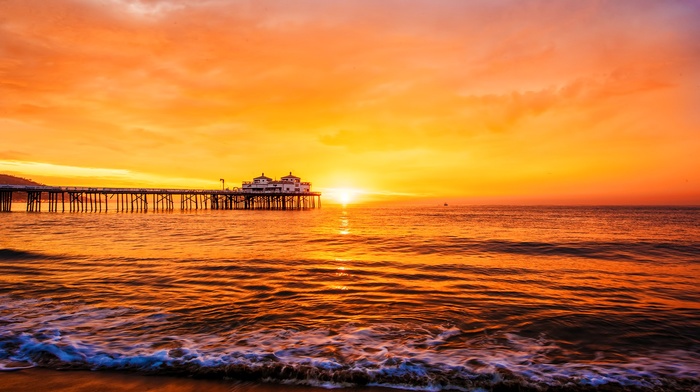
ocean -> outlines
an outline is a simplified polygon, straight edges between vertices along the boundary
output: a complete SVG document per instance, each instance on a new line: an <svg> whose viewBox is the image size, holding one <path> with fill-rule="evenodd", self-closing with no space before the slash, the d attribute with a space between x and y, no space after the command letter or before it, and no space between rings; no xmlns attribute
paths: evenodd
<svg viewBox="0 0 700 392"><path fill-rule="evenodd" d="M685 207L357 206L325 206L321 209L302 211L210 211L139 213L4 213L0 215L0 370L7 371L30 367L123 372L133 374L240 380L285 385L368 388L379 387L434 391L549 390L700 390L700 208Z"/></svg>

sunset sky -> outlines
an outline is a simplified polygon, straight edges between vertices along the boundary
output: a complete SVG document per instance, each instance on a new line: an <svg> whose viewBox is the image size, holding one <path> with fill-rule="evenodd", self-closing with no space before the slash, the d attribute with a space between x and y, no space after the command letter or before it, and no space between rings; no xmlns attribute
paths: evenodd
<svg viewBox="0 0 700 392"><path fill-rule="evenodd" d="M257 1L213 0L151 1L111 0L0 0L0 171L55 185L218 188L222 177L231 187L262 173L278 178L292 171L329 196L341 188L354 190L356 201L388 200L409 201L434 200L468 203L700 204L700 1L491 1L391 1Z"/></svg>

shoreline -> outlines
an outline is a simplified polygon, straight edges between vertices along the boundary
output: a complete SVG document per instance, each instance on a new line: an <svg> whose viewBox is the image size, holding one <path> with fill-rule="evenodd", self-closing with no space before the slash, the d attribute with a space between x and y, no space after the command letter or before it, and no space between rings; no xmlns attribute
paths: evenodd
<svg viewBox="0 0 700 392"><path fill-rule="evenodd" d="M282 390L296 392L320 392L327 391L350 392L354 391L371 392L381 392L396 391L396 389L380 387L368 387L330 388L296 385L266 383L232 380L204 379L185 377L154 375L130 372L110 371L70 370L58 370L42 368L28 368L16 370L0 371L0 390L19 392L46 391L65 392L90 392L94 391L115 392L140 391L193 392L199 391L216 392L272 392Z"/></svg>

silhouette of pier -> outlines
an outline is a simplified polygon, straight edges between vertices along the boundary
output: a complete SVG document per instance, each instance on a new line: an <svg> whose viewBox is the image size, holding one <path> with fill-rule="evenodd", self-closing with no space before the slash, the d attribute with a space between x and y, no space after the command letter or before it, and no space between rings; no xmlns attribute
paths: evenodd
<svg viewBox="0 0 700 392"><path fill-rule="evenodd" d="M300 210L321 208L321 192L283 192L279 189L275 191L256 192L244 191L238 188L231 190L201 190L142 188L107 188L0 185L0 212L10 212L12 208L13 195L17 193L26 193L26 212L42 212L42 204L48 204L47 212L107 212L110 206L119 212L173 211L178 203L180 210Z"/></svg>

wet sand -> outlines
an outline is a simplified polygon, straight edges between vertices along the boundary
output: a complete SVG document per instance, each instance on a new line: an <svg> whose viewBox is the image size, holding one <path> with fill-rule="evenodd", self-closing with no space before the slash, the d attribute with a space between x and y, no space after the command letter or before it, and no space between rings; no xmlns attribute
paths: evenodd
<svg viewBox="0 0 700 392"><path fill-rule="evenodd" d="M72 392L92 392L96 391L115 392L138 391L193 392L197 391L220 392L269 392L278 391L309 392L328 392L329 389L314 387L244 382L229 380L208 380L174 377L142 375L133 373L102 371L97 372L87 371L61 371L36 368L13 371L0 372L0 391L28 392L43 391ZM337 392L349 392L353 391L372 392L385 392L394 390L387 388L342 388L331 390Z"/></svg>

